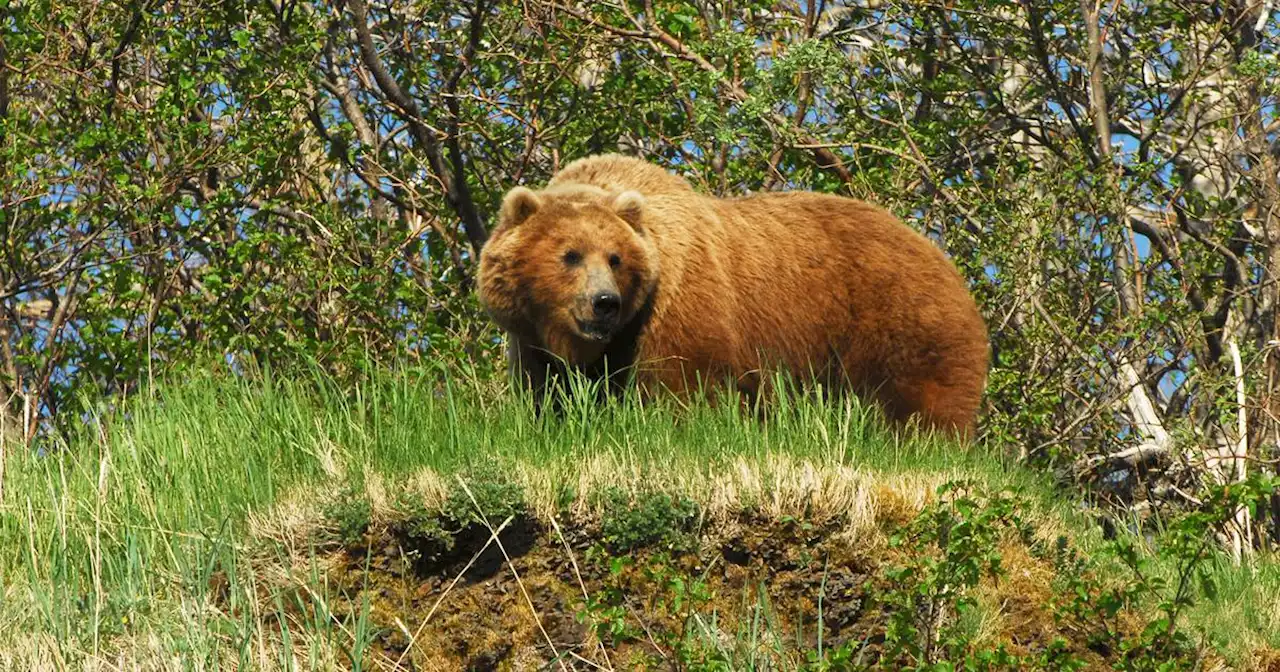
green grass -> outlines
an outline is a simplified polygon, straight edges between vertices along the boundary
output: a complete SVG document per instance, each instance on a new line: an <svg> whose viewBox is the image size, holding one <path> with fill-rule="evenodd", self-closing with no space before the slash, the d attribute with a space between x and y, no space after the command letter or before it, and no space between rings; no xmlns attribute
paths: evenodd
<svg viewBox="0 0 1280 672"><path fill-rule="evenodd" d="M980 446L965 449L926 437L904 438L883 430L868 411L851 402L833 405L800 400L779 410L763 425L729 407L621 404L602 409L584 403L570 408L562 420L537 419L525 404L493 385L431 371L400 371L344 391L320 376L291 378L238 377L216 368L177 379L92 422L66 444L45 444L38 452L7 445L0 521L0 669L78 669L93 667L157 668L357 668L371 636L365 618L341 620L312 604L293 624L262 618L263 609L292 598L275 590L250 561L265 548L249 533L251 522L300 492L331 504L339 489L366 492L374 482L399 489L427 474L450 489L453 474L473 480L496 472L521 485L531 508L542 516L570 504L600 500L599 493L661 491L703 502L721 501L778 515L853 515L858 494L845 486L856 481L864 490L886 482L909 496L925 497L939 483L957 477L974 478L995 488L1018 487L1030 494L1039 524L1095 544L1097 539L1043 476L1010 463L1001 450ZM1280 646L1274 631L1280 571L1268 563L1251 572L1220 566L1220 598L1190 615L1214 640ZM327 577L313 562L308 581L320 591Z"/></svg>

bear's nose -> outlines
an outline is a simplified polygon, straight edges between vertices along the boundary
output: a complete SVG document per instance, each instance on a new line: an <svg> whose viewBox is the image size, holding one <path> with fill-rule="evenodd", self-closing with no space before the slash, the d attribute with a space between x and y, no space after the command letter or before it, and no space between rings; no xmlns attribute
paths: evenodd
<svg viewBox="0 0 1280 672"><path fill-rule="evenodd" d="M613 319L618 315L621 305L621 300L618 294L610 292L605 292L596 295L593 299L592 303L594 312L597 319Z"/></svg>

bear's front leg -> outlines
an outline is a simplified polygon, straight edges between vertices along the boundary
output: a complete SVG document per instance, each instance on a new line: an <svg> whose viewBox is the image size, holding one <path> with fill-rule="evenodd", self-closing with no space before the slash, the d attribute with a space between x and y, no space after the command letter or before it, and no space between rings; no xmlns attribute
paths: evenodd
<svg viewBox="0 0 1280 672"><path fill-rule="evenodd" d="M535 414L541 416L549 399L554 411L558 412L562 404L561 394L556 391L563 378L563 365L543 349L513 334L509 334L507 345L508 368L513 384L517 391L532 394Z"/></svg>

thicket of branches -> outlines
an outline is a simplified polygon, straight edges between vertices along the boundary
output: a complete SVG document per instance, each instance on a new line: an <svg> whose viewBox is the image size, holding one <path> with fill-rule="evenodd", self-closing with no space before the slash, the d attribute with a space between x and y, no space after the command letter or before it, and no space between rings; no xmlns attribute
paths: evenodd
<svg viewBox="0 0 1280 672"><path fill-rule="evenodd" d="M493 336L470 294L474 263L503 190L541 181L570 159L601 150L636 154L671 167L711 194L800 187L874 198L938 240L964 270L981 302L993 335L995 357L984 429L1035 458L1054 458L1103 483L1133 483L1154 463L1164 476L1144 483L1155 500L1195 501L1199 486L1275 470L1280 432L1280 116L1277 112L1279 20L1261 0L834 2L719 1L671 2L269 0L235 3L20 0L0 9L0 400L7 431L28 437L76 418L82 391L127 393L159 362L181 361L203 348L274 362L314 359L343 375L402 356L491 358ZM1232 542L1239 552L1276 535L1280 508L1271 517L1241 513Z"/></svg>

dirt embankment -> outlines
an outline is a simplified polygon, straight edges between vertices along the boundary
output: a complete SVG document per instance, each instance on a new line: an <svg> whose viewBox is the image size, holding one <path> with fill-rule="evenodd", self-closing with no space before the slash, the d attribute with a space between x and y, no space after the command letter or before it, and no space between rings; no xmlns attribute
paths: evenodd
<svg viewBox="0 0 1280 672"><path fill-rule="evenodd" d="M490 543L490 531L474 523L452 537L452 543L422 539L394 527L364 534L361 543L333 548L318 560L324 584L323 608L348 629L365 628L375 667L429 670L567 669L686 669L700 662L754 660L797 670L822 652L844 652L866 662L878 660L891 617L884 600L895 590L893 568L902 566L902 550L888 546L885 534L851 535L839 525L744 517L723 528L675 536L641 548L608 550L596 525L547 525L519 516ZM1035 654L1060 634L1045 604L1050 565L1023 551L1009 553L1011 579L986 582L981 601L996 605L992 623L979 624L974 635L1002 644L1014 655ZM313 619L318 594L313 572L297 567L296 599L276 619ZM1079 653L1102 660L1081 646Z"/></svg>

